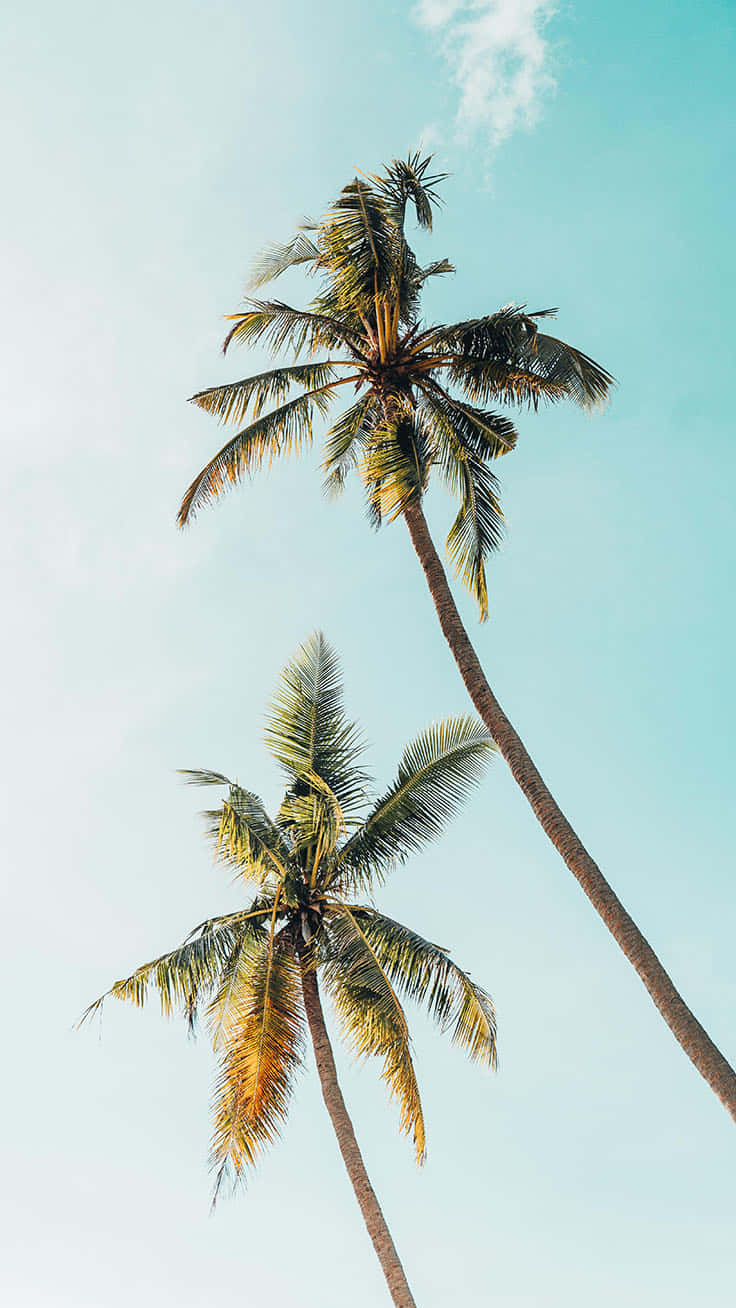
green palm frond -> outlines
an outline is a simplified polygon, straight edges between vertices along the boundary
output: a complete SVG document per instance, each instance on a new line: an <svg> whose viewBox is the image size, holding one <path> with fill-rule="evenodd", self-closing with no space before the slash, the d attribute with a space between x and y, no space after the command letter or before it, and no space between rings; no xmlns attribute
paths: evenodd
<svg viewBox="0 0 736 1308"><path fill-rule="evenodd" d="M272 930L256 958L249 960L249 978L238 994L236 1010L232 1012L221 1051L214 1101L214 1129L210 1160L215 1179L213 1204L225 1180L238 1181L246 1168L254 1166L265 1149L278 1138L288 1112L296 1073L302 1064L305 1029L299 967L287 935Z"/></svg>
<svg viewBox="0 0 736 1308"><path fill-rule="evenodd" d="M334 388L338 383L333 382L299 396L256 420L229 440L197 476L186 492L179 510L178 522L181 527L191 520L202 506L221 495L228 487L237 484L245 474L252 472L266 460L269 464L274 457L299 452L312 440L312 427L315 410L323 414L327 412Z"/></svg>
<svg viewBox="0 0 736 1308"><path fill-rule="evenodd" d="M320 960L326 984L340 1018L343 1034L356 1055L379 1057L383 1062L382 1079L386 1082L391 1098L396 1098L399 1105L401 1130L413 1139L418 1163L424 1162L426 1143L422 1107L410 1049L410 1037L405 1015L387 974L361 924L349 906L335 902L325 920Z"/></svg>
<svg viewBox="0 0 736 1308"><path fill-rule="evenodd" d="M500 360L486 361L455 356L443 368L449 380L460 388L471 401L485 404L491 401L517 406L528 405L537 411L540 401L554 402L566 398L567 390L563 383Z"/></svg>
<svg viewBox="0 0 736 1308"><path fill-rule="evenodd" d="M368 907L350 906L350 914L385 974L401 995L425 1006L442 1031L449 1033L453 1042L464 1048L472 1059L496 1066L496 1021L494 1007L489 995L452 961L446 950L428 941L414 931Z"/></svg>
<svg viewBox="0 0 736 1308"><path fill-rule="evenodd" d="M217 856L222 862L236 870L238 876L247 882L252 881L263 887L271 883L283 883L286 878L290 849L276 823L271 820L259 796L224 778L219 783L228 785L229 792L221 807L207 812L208 833L214 844ZM194 773L195 780L201 774Z"/></svg>
<svg viewBox="0 0 736 1308"><path fill-rule="evenodd" d="M246 911L236 912L208 920L195 929L178 948L141 966L130 976L117 982L87 1009L80 1020L80 1024L97 1013L109 996L143 1007L152 986L159 994L162 1015L169 1017L179 1010L193 1027L199 1003L210 996L217 986L238 941L270 913L270 904Z"/></svg>
<svg viewBox="0 0 736 1308"><path fill-rule="evenodd" d="M214 416L222 423L243 421L252 402L252 417L258 418L267 403L279 404L285 400L293 385L301 386L308 390L320 389L337 379L335 368L341 361L324 360L272 370L230 383L210 388L190 397L190 401Z"/></svg>
<svg viewBox="0 0 736 1308"><path fill-rule="evenodd" d="M331 305L337 309L368 314L378 301L388 298L396 282L397 264L401 257L401 234L392 221L382 198L362 180L356 178L343 189L327 211L321 223L318 241L322 255L321 263L328 275L332 294Z"/></svg>
<svg viewBox="0 0 736 1308"><path fill-rule="evenodd" d="M227 316L234 324L228 333L223 344L223 354L233 342L252 346L262 342L272 354L289 347L297 357L306 346L312 351L322 347L328 349L344 347L359 358L361 341L358 331L337 317L315 312L298 310L280 301L268 301L250 300L245 311Z"/></svg>
<svg viewBox="0 0 736 1308"><path fill-rule="evenodd" d="M432 175L428 171L433 158L431 154L422 158L419 151L409 155L406 160L394 159L381 175L371 175L371 179L379 192L389 201L395 221L403 231L407 201L412 203L418 224L428 230L432 229L433 209L442 202L435 188L449 175L440 173Z"/></svg>
<svg viewBox="0 0 736 1308"><path fill-rule="evenodd" d="M422 401L435 446L434 462L450 492L460 499L460 509L447 538L448 555L459 578L477 601L482 622L488 618L488 596L485 572L485 558L502 542L504 518L500 502L498 481L485 463L513 446L516 436L514 426L502 416L459 404L433 385L423 393Z"/></svg>
<svg viewBox="0 0 736 1308"><path fill-rule="evenodd" d="M474 786L478 784L495 748L492 738L481 722L471 716L444 719L423 731L404 751L395 780L340 852L340 858L331 877L332 883L343 888L365 884L383 876L395 861L402 861L440 833Z"/></svg>
<svg viewBox="0 0 736 1308"><path fill-rule="evenodd" d="M324 488L329 495L337 495L342 491L348 473L357 463L381 417L380 406L373 392L367 392L342 414L327 433L323 469L326 473Z"/></svg>
<svg viewBox="0 0 736 1308"><path fill-rule="evenodd" d="M274 242L267 246L255 259L248 282L249 289L256 289L278 278L291 267L317 264L320 257L320 251L310 237L306 235L306 231L315 230L316 224L304 223L299 229L291 241L283 244Z"/></svg>
<svg viewBox="0 0 736 1308"><path fill-rule="evenodd" d="M377 528L384 521L393 522L403 511L409 501L417 495L421 497L426 487L430 464L430 446L421 413L415 413L397 401L392 416L377 423L371 434L371 439L364 447L358 466L359 475L366 489L369 521Z"/></svg>
<svg viewBox="0 0 736 1308"><path fill-rule="evenodd" d="M430 330L417 339L414 347L451 355L450 363L461 370L468 363L497 363L513 372L517 370L540 379L540 392L550 399L565 397L585 408L600 405L608 395L614 380L611 374L586 355L556 338L545 335L538 330L537 319L554 315L555 309L526 313L523 307L509 305L492 315Z"/></svg>
<svg viewBox="0 0 736 1308"><path fill-rule="evenodd" d="M447 259L443 258L418 269L418 280L421 286L430 278L435 276L453 274L456 272L456 267Z"/></svg>
<svg viewBox="0 0 736 1308"><path fill-rule="evenodd" d="M288 832L296 854L310 852L311 865L310 883L314 884L318 878L321 862L335 851L338 841L347 832L347 819L337 795L315 772L299 778L288 790L282 802L278 816L279 825Z"/></svg>
<svg viewBox="0 0 736 1308"><path fill-rule="evenodd" d="M446 543L447 553L458 577L477 603L481 621L487 621L489 614L489 603L485 567L485 556L501 544L503 529L503 516L498 495L498 482L486 465L472 455L466 454L464 458L457 460L448 481L460 491L461 503L459 511L449 531Z"/></svg>
<svg viewBox="0 0 736 1308"><path fill-rule="evenodd" d="M357 806L364 802L367 776L356 764L363 747L356 725L347 716L344 708L342 675L336 654L320 632L314 632L284 669L268 715L266 737L268 748L284 770L290 782L290 791L297 785L296 795L327 788L336 798L346 822L352 821Z"/></svg>
<svg viewBox="0 0 736 1308"><path fill-rule="evenodd" d="M422 408L433 431L445 437L446 444L450 447L462 446L485 460L501 457L513 449L518 438L518 434L512 421L497 413L480 409L452 397L435 380L427 379L420 383Z"/></svg>
<svg viewBox="0 0 736 1308"><path fill-rule="evenodd" d="M519 362L531 371L535 371L549 383L563 387L565 396L584 409L596 408L604 404L614 383L613 376L589 357L561 340L538 332L526 342L525 349L520 352Z"/></svg>

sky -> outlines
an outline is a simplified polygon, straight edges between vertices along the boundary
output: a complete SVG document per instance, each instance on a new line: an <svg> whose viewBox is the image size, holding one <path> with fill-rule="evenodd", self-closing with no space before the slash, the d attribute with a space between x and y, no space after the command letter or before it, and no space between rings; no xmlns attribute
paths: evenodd
<svg viewBox="0 0 736 1308"><path fill-rule="evenodd" d="M3 226L3 646L4 1047L0 1299L14 1308L203 1308L219 1301L363 1308L389 1301L308 1065L284 1136L247 1188L208 1215L209 1049L155 1013L108 1004L101 1028L73 1029L80 1011L118 977L178 942L195 923L240 902L203 840L197 793L181 785L177 768L214 767L277 801L279 780L262 740L264 707L284 663L310 631L321 626L343 659L349 709L363 723L377 782L386 782L405 743L430 720L468 707L402 524L371 532L355 486L333 505L320 496L319 451L244 485L179 534L173 520L183 489L222 440L218 427L185 399L205 386L257 370L263 356L219 355L224 314L238 308L253 254L323 207L350 178L424 142L449 174L434 234L416 239L421 258L450 257L458 271L427 295L427 317L455 321L513 302L560 309L557 330L616 374L612 403L593 418L566 407L520 416L520 445L499 467L509 531L489 570L492 617L482 628L465 598L460 603L494 688L565 810L713 1039L735 1059L733 743L736 728L732 413L734 6L725 2L598 5L590 0L420 0L420 4L131 0L126 4L8 5L2 25ZM442 944L493 993L499 1017L500 1070L483 1074L412 1014L428 1130L428 1164L418 1173L374 1067L337 1061L359 1140L420 1307L567 1308L728 1304L736 1271L734 1126L656 1014L645 992L539 828L499 761L439 843L395 873L379 905ZM450 502L432 493L426 507L438 541L450 526Z"/></svg>

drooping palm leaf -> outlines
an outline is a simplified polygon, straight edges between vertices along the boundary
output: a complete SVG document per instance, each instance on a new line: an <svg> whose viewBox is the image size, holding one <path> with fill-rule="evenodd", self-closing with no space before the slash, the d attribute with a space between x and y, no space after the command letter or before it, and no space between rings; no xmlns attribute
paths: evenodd
<svg viewBox="0 0 736 1308"><path fill-rule="evenodd" d="M424 1119L416 1076L411 1055L409 1030L401 1004L372 944L350 906L335 902L325 920L323 952L321 959L323 975L341 1021L343 1034L355 1054L380 1058L383 1062L382 1076L399 1105L401 1130L412 1138L418 1163L423 1162L426 1149Z"/></svg>
<svg viewBox="0 0 736 1308"><path fill-rule="evenodd" d="M496 1066L496 1020L493 1004L487 993L453 962L446 950L428 941L414 931L368 907L351 906L350 913L391 983L398 988L400 994L425 1006L442 1031L449 1033L453 1042L466 1050L471 1059Z"/></svg>
<svg viewBox="0 0 736 1308"><path fill-rule="evenodd" d="M197 476L186 492L179 510L178 519L180 527L190 521L201 507L222 493L226 487L237 484L245 474L253 472L265 460L270 463L273 458L284 454L300 452L312 440L312 427L315 409L323 414L327 412L331 396L339 382L328 383L297 397L262 416L231 438Z"/></svg>
<svg viewBox="0 0 736 1308"><path fill-rule="evenodd" d="M80 1024L99 1011L106 998L110 996L142 1007L147 1000L150 986L159 993L162 1016L170 1017L178 1010L193 1025L199 1003L208 998L216 987L238 941L250 930L255 930L271 910L269 904L249 910L236 912L208 920L196 928L178 948L139 967L128 977L117 982L87 1009L80 1020Z"/></svg>
<svg viewBox="0 0 736 1308"><path fill-rule="evenodd" d="M349 471L356 466L381 418L381 408L374 394L368 391L342 414L327 433L323 468L326 474L324 487L328 494L335 495L342 491Z"/></svg>
<svg viewBox="0 0 736 1308"><path fill-rule="evenodd" d="M221 423L243 421L252 402L252 417L258 418L267 403L282 403L293 386L301 386L308 390L316 390L337 379L335 369L342 361L325 360L271 370L234 382L210 388L190 397L190 401L219 419Z"/></svg>
<svg viewBox="0 0 736 1308"><path fill-rule="evenodd" d="M247 1167L254 1166L265 1149L278 1138L288 1111L296 1073L302 1062L305 1026L298 964L287 937L272 930L258 957L251 963L249 981L238 998L238 1005L229 1022L226 1039L222 1045L214 1101L214 1129L210 1160L215 1179L213 1203L226 1179L236 1182Z"/></svg>

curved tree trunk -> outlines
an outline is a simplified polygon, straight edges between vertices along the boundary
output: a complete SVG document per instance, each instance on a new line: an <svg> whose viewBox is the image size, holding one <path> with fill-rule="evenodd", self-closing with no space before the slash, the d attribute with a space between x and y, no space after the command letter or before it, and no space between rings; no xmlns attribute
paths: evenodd
<svg viewBox="0 0 736 1308"><path fill-rule="evenodd" d="M421 562L443 632L473 702L544 830L645 985L652 1000L680 1045L731 1115L736 1121L736 1074L684 1002L658 958L598 868L553 797L516 732L494 696L458 612L443 566L432 541L420 501L414 498L403 511L415 550Z"/></svg>
<svg viewBox="0 0 736 1308"><path fill-rule="evenodd" d="M303 996L324 1102L333 1125L342 1157L369 1234L383 1271L395 1308L416 1308L407 1280L364 1164L337 1078L335 1063L323 1014L315 971L308 966L302 950L300 957Z"/></svg>

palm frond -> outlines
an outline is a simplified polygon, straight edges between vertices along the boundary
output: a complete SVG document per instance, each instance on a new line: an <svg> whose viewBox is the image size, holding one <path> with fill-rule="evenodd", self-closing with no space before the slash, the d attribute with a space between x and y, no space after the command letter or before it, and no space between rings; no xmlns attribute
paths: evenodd
<svg viewBox="0 0 736 1308"><path fill-rule="evenodd" d="M254 981L258 984L259 969L264 953L274 935L279 912L286 911L278 893L270 898L258 896L247 911L249 916L233 945L231 952L221 970L217 985L206 1010L206 1019L215 1051L219 1052L232 1041L242 1017L243 1007L247 1006ZM270 934L266 928L270 924Z"/></svg>
<svg viewBox="0 0 736 1308"><path fill-rule="evenodd" d="M496 1018L492 1001L487 993L453 962L446 950L428 941L414 931L368 907L351 906L349 912L385 974L401 995L425 1006L442 1031L449 1033L453 1042L465 1049L473 1060L496 1066Z"/></svg>
<svg viewBox="0 0 736 1308"><path fill-rule="evenodd" d="M485 403L496 401L510 405L527 405L537 411L540 401L554 402L566 397L567 392L563 383L501 360L488 360L466 359L455 355L445 366L448 379L461 388L471 401Z"/></svg>
<svg viewBox="0 0 736 1308"><path fill-rule="evenodd" d="M301 647L283 671L279 686L271 704L267 721L266 742L271 752L283 768L297 794L308 794L310 788L324 793L325 788L335 796L346 821L350 821L357 805L361 805L365 797L366 773L356 765L363 747L356 725L347 717L344 707L342 675L336 654L320 632L315 632Z"/></svg>
<svg viewBox="0 0 736 1308"><path fill-rule="evenodd" d="M418 225L428 230L432 230L433 208L442 203L435 187L449 175L441 174L430 175L429 170L433 156L428 154L423 159L418 151L408 155L407 159L393 159L381 175L372 175L371 179L377 188L390 203L398 226L403 230L407 201L413 204Z"/></svg>
<svg viewBox="0 0 736 1308"><path fill-rule="evenodd" d="M448 555L460 579L477 601L482 622L488 618L488 596L485 572L485 556L500 545L503 535L503 514L500 503L498 482L485 461L513 447L516 437L514 425L499 415L459 404L432 382L423 389L422 402L432 434L435 449L434 461L451 493L460 497L460 509L447 537Z"/></svg>
<svg viewBox="0 0 736 1308"><path fill-rule="evenodd" d="M217 855L222 862L233 868L244 881L252 881L261 886L284 882L290 851L276 823L271 820L259 796L229 781L229 793L219 809L209 811L206 815L208 822L208 833L214 844Z"/></svg>
<svg viewBox="0 0 736 1308"><path fill-rule="evenodd" d="M383 876L392 864L405 859L439 834L471 790L478 783L495 748L492 738L481 722L471 717L454 717L435 723L420 734L404 751L395 780L358 829L343 846L332 878L334 885L344 888L370 884Z"/></svg>
<svg viewBox="0 0 736 1308"><path fill-rule="evenodd" d="M271 370L238 381L210 388L190 397L190 401L214 416L222 423L243 421L252 402L252 416L258 418L267 403L279 404L284 400L293 386L297 385L309 390L320 389L337 378L335 367L340 361L325 360Z"/></svg>
<svg viewBox="0 0 736 1308"><path fill-rule="evenodd" d="M323 488L330 497L339 494L342 490L349 471L356 466L376 425L380 422L380 405L374 393L369 391L343 413L328 431L325 448L325 456L322 467L326 474Z"/></svg>
<svg viewBox="0 0 736 1308"><path fill-rule="evenodd" d="M332 293L330 304L334 310L370 312L377 300L386 300L396 283L397 263L401 257L401 235L392 221L382 197L362 180L356 178L344 188L325 214L320 226L318 242L322 256L321 265L328 275Z"/></svg>
<svg viewBox="0 0 736 1308"><path fill-rule="evenodd" d="M508 305L495 314L429 330L416 339L415 350L442 352L452 356L451 365L460 372L467 363L492 363L504 365L512 373L517 370L539 379L541 394L546 387L546 399L568 398L585 408L600 405L608 395L614 380L611 374L586 355L562 341L538 332L537 319L554 315L555 309L526 313L523 306ZM527 382L525 396L532 393L531 383Z"/></svg>
<svg viewBox="0 0 736 1308"><path fill-rule="evenodd" d="M397 401L395 414L376 423L358 464L358 471L366 489L369 521L377 528L385 520L391 522L401 514L409 501L416 496L421 497L426 487L430 462L430 449L422 414L403 407Z"/></svg>
<svg viewBox="0 0 736 1308"><path fill-rule="evenodd" d="M182 527L192 520L198 510L260 466L265 459L270 463L272 458L288 453L300 452L312 439L312 427L315 411L325 414L328 409L336 383L328 383L322 387L305 393L262 416L231 438L197 476L186 491L178 513L178 525Z"/></svg>
<svg viewBox="0 0 736 1308"><path fill-rule="evenodd" d="M445 437L449 447L460 445L485 460L500 457L514 448L518 437L514 423L502 415L478 408L454 398L433 379L427 378L419 383L421 394L421 404L433 429Z"/></svg>
<svg viewBox="0 0 736 1308"><path fill-rule="evenodd" d="M456 267L447 259L443 258L418 269L417 276L419 282L422 286L425 281L434 276L453 274L456 272Z"/></svg>
<svg viewBox="0 0 736 1308"><path fill-rule="evenodd" d="M285 348L291 348L297 357L306 346L312 351L321 348L347 347L352 354L359 354L361 342L358 332L337 317L316 312L299 310L281 301L249 300L246 309L240 313L227 316L235 324L227 334L223 346L223 354L233 342L252 346L261 342L274 354Z"/></svg>
<svg viewBox="0 0 736 1308"><path fill-rule="evenodd" d="M222 1045L214 1099L214 1128L210 1162L215 1176L213 1204L226 1178L235 1183L243 1174L279 1136L289 1108L296 1073L302 1063L304 1043L304 1020L299 968L287 936L271 932L256 958L249 961L248 981L238 993L236 1010L231 1013Z"/></svg>
<svg viewBox="0 0 736 1308"><path fill-rule="evenodd" d="M248 289L256 289L278 278L291 267L318 263L320 256L320 252L316 245L305 233L305 228L314 230L313 226L304 224L290 241L284 244L273 242L256 256L248 281Z"/></svg>
<svg viewBox="0 0 736 1308"><path fill-rule="evenodd" d="M151 987L158 992L162 1015L169 1017L178 1009L193 1026L200 1001L209 997L218 984L237 943L272 910L269 904L252 910L240 911L208 920L195 929L178 948L141 966L130 976L117 982L85 1010L79 1025L101 1009L105 999L111 996L141 1007L145 1004Z"/></svg>
<svg viewBox="0 0 736 1308"><path fill-rule="evenodd" d="M418 1163L423 1162L426 1148L424 1121L418 1086L411 1056L409 1032L404 1012L387 974L361 924L349 907L335 902L325 921L320 959L325 982L340 1018L344 1037L356 1055L379 1057L383 1062L382 1079L386 1082L391 1098L396 1098L399 1105L401 1130L413 1139Z"/></svg>

